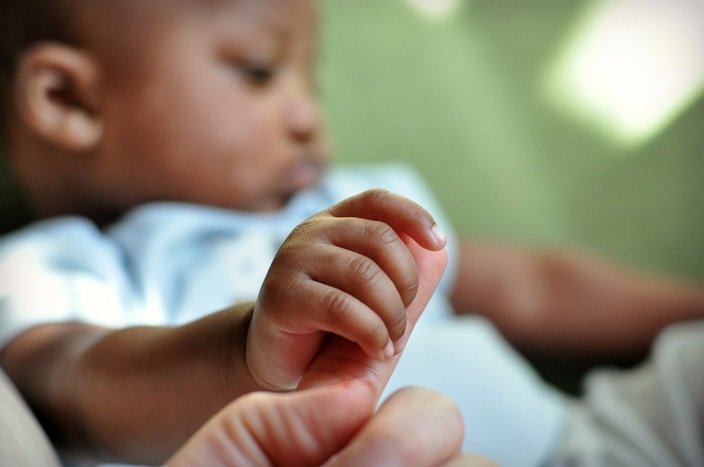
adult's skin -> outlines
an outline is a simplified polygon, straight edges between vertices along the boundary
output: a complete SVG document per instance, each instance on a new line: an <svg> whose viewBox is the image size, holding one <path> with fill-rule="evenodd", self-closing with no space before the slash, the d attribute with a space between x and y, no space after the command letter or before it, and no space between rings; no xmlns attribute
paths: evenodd
<svg viewBox="0 0 704 467"><path fill-rule="evenodd" d="M435 392L419 388L404 389L394 393L374 414L374 408L398 360L382 361L372 359L356 345L338 337L332 337L313 362L300 384L298 392L283 394L258 392L239 398L222 410L199 430L176 454L169 462L169 466L318 465L407 465L426 466L447 465L486 466L494 464L479 457L459 454L463 436L462 417L452 402ZM433 292L446 266L445 251L433 252L422 249L411 240L405 239L415 259L420 280L417 296L408 309L409 324L404 339L408 336Z"/></svg>
<svg viewBox="0 0 704 467"><path fill-rule="evenodd" d="M351 382L283 394L260 392L241 397L212 418L168 463L168 467L196 466L219 467L289 465L363 466L370 465L399 466L449 466L488 467L496 464L477 456L459 453L463 430L461 416L450 400L431 390L420 388L408 388L397 391L384 402L372 417L375 390L368 380L356 380Z"/></svg>

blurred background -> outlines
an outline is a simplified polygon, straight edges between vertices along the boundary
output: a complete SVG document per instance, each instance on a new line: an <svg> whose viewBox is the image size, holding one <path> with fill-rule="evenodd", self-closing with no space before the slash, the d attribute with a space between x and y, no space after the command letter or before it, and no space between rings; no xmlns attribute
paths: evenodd
<svg viewBox="0 0 704 467"><path fill-rule="evenodd" d="M336 146L336 160L347 163L407 160L423 174L458 230L480 236L538 245L580 245L651 271L704 279L704 3L699 0L571 0L534 0L527 2L504 0L324 0L321 94Z"/></svg>
<svg viewBox="0 0 704 467"><path fill-rule="evenodd" d="M324 0L320 87L322 100L336 145L336 158L344 163L408 160L428 181L457 229L474 235L537 245L576 245L606 254L638 267L686 277L704 278L704 4L701 0L375 0ZM26 210L4 168L0 167L0 233L27 222Z"/></svg>

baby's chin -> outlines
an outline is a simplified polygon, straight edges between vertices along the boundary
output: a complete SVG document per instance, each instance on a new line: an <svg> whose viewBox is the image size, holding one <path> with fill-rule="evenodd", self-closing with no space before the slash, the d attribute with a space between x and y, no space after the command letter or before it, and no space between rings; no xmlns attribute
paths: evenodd
<svg viewBox="0 0 704 467"><path fill-rule="evenodd" d="M223 203L221 207L238 211L270 213L279 211L285 208L296 195L304 191L315 188L320 185L327 170L327 164L313 163L315 164L299 164L285 173L276 186L271 188L267 193L259 193L259 195L246 201L241 199L236 200L232 200L228 203Z"/></svg>
<svg viewBox="0 0 704 467"><path fill-rule="evenodd" d="M303 191L317 187L321 182L327 170L327 164L316 162L307 162L293 166L290 170L286 172L281 185L282 188L278 196L278 200L274 203L278 209L285 207L295 195Z"/></svg>
<svg viewBox="0 0 704 467"><path fill-rule="evenodd" d="M239 211L255 213L275 213L284 209L297 194L306 189L314 187L316 185L312 185L307 187L296 189L279 190L271 195L254 202L244 205L240 203L236 205L224 206L223 207Z"/></svg>

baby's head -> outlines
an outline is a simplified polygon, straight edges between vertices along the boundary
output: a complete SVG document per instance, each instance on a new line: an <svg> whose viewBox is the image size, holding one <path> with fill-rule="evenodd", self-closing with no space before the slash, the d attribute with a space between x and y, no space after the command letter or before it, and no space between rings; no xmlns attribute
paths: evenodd
<svg viewBox="0 0 704 467"><path fill-rule="evenodd" d="M185 201L250 211L278 210L297 191L316 183L327 163L327 140L315 95L316 26L316 0L0 0L2 37L2 97L7 106L2 128L10 163L39 215L82 214L102 220L143 202L163 200Z"/></svg>

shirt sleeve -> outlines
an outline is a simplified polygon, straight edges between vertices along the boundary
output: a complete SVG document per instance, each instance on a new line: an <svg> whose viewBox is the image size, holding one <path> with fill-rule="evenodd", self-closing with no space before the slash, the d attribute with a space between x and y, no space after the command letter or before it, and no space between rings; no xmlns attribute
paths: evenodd
<svg viewBox="0 0 704 467"><path fill-rule="evenodd" d="M120 256L110 242L90 222L75 218L67 218L35 224L5 237L0 243L0 349L20 333L35 325L53 322L78 320L100 325L117 325L123 313L125 301L123 284L125 279L119 266Z"/></svg>

